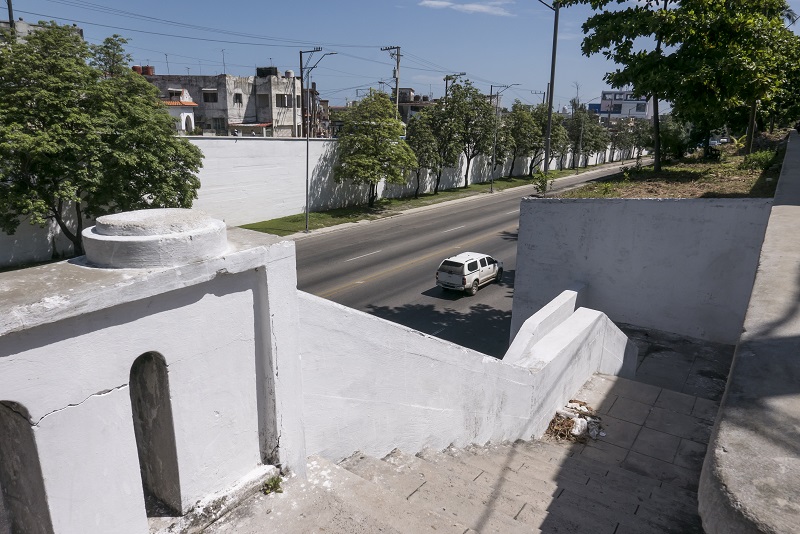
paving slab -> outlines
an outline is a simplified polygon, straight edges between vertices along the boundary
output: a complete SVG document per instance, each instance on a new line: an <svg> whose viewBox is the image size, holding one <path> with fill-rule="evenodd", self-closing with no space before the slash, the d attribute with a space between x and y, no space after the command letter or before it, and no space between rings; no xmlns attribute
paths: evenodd
<svg viewBox="0 0 800 534"><path fill-rule="evenodd" d="M675 391L666 388L662 388L661 393L653 406L688 415L692 415L693 410L698 398L688 394ZM702 400L713 404L713 401Z"/></svg>
<svg viewBox="0 0 800 534"><path fill-rule="evenodd" d="M640 431L638 436L631 449L642 454L668 462L673 462L678 451L682 438L664 433L650 428L644 427Z"/></svg>
<svg viewBox="0 0 800 534"><path fill-rule="evenodd" d="M707 443L711 433L712 425L710 421L660 408L653 408L646 420L643 426L682 438L684 438L701 443Z"/></svg>

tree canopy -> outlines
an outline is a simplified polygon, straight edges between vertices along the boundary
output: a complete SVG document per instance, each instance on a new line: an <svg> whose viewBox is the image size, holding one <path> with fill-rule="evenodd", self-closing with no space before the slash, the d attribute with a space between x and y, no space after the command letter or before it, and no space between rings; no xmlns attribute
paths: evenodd
<svg viewBox="0 0 800 534"><path fill-rule="evenodd" d="M421 175L424 170L426 174L430 171L439 172L442 165L442 158L437 148L437 139L434 133L433 125L434 113L429 109L425 109L420 113L411 117L407 127L406 141L415 155L416 161L415 171L416 179L415 198L419 197Z"/></svg>
<svg viewBox="0 0 800 534"><path fill-rule="evenodd" d="M338 138L337 149L337 162L334 168L334 178L338 183L346 179L357 185L369 185L368 205L373 208L377 195L377 186L382 179L387 183L405 183L406 172L416 167L417 160L412 150L402 138L404 131L403 123L395 118L395 107L385 92L373 91L345 115L343 126Z"/></svg>
<svg viewBox="0 0 800 534"><path fill-rule="evenodd" d="M760 109L775 113L796 109L793 94L785 89L800 82L800 70L797 66L800 55L800 39L786 27L786 23L797 19L785 0L725 0L643 0L632 4L624 0L566 0L564 4L589 4L596 12L583 24L584 38L581 48L586 55L601 53L619 66L604 78L614 87L632 86L636 94L654 97L654 146L658 166L661 146L657 103L659 99L671 101L674 113L683 121L690 122L703 131L706 139L711 131L736 121L738 116L747 115L748 148L755 128L756 112Z"/></svg>
<svg viewBox="0 0 800 534"><path fill-rule="evenodd" d="M466 160L464 179L464 188L468 187L469 170L472 160L480 154L491 154L495 121L493 107L489 101L468 79L462 83L454 83L444 101L444 112L450 117L456 141Z"/></svg>
<svg viewBox="0 0 800 534"><path fill-rule="evenodd" d="M118 36L109 38L101 45L90 48L72 28L44 22L39 29L22 40L12 40L0 49L0 197L0 229L12 235L23 220L42 226L52 218L72 243L76 254L83 254L82 231L84 219L115 212L160 207L190 207L200 185L196 175L203 163L200 150L175 134L174 121L158 98L158 90L141 76L128 68L123 46L126 41Z"/></svg>

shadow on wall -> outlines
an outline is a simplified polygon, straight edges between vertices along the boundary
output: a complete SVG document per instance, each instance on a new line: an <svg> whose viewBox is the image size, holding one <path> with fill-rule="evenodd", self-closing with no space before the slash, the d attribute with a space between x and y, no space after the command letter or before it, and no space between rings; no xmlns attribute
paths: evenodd
<svg viewBox="0 0 800 534"><path fill-rule="evenodd" d="M20 404L10 401L0 400L0 476L0 532L16 533L21 532L48 534L53 532L52 522L48 510L46 493L35 438L28 411Z"/></svg>
<svg viewBox="0 0 800 534"><path fill-rule="evenodd" d="M503 358L507 350L510 332L511 312L494 308L482 303L471 305L468 313L461 313L452 309L438 310L432 305L420 304L411 304L399 307L377 306L369 306L365 311L370 314L411 328L499 359ZM433 287L426 291L423 295L445 301L455 301L472 298L464 293L444 290L439 287ZM504 271L501 285L506 291L508 299L512 297L515 271Z"/></svg>
<svg viewBox="0 0 800 534"><path fill-rule="evenodd" d="M347 179L337 183L333 178L333 169L336 163L336 143L327 142L323 151L316 164L311 171L311 175L309 179L309 203L311 211L319 211L362 204L367 204L369 187L356 185Z"/></svg>
<svg viewBox="0 0 800 534"><path fill-rule="evenodd" d="M22 220L13 236L0 231L0 269L7 267L15 267L30 263L35 263L64 258L73 257L73 246L71 241L64 236L55 221L49 221L43 229L37 225L32 225L26 220ZM67 224L74 228L74 216L67 213L66 220ZM84 220L84 228L94 224L93 220Z"/></svg>

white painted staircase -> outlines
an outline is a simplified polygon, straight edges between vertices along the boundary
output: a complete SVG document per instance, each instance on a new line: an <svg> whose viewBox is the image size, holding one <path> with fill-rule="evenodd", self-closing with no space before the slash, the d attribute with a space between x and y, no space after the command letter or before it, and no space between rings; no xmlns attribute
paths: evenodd
<svg viewBox="0 0 800 534"><path fill-rule="evenodd" d="M627 470L613 463L604 463L573 455L570 445L539 441L520 441L513 443L423 452L412 456L397 450L380 459L357 453L337 464L315 457L309 459L308 480L291 479L285 482L283 493L257 496L248 505L238 508L210 527L207 532L261 533L265 532L296 533L463 533L467 532L518 533L589 533L593 534L702 533L695 492Z"/></svg>

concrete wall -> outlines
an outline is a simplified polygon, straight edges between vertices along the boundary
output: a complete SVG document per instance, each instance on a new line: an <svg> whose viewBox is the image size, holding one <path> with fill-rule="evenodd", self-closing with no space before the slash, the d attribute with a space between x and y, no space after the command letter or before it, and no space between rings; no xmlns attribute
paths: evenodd
<svg viewBox="0 0 800 534"><path fill-rule="evenodd" d="M634 347L603 313L575 306L579 296L564 296L538 316L534 335L519 351L514 365L296 290L294 242L229 227L222 256L205 254L217 245L198 238L211 223L191 210L149 210L99 219L105 234L87 230L86 240L118 243L109 249L117 258L159 260L145 268L102 268L104 247L87 247L88 257L0 274L0 482L0 532L147 533L149 495L157 497L181 517L157 519L179 532L209 522L277 471L276 464L303 477L307 453L338 459L359 451L383 455L397 446L407 451L542 435L551 417L593 373L629 374L637 359ZM181 265L157 255L164 240L180 238L194 247Z"/></svg>
<svg viewBox="0 0 800 534"><path fill-rule="evenodd" d="M603 313L583 309L554 321L545 321L549 326L536 343L531 343L518 364L511 364L358 311L301 292L299 301L302 320L304 411L307 451L338 461L357 450L381 457L396 448L413 453L427 447L443 449L451 444L459 445L541 436L557 408L561 408L594 372L631 376L636 362L636 349Z"/></svg>
<svg viewBox="0 0 800 534"><path fill-rule="evenodd" d="M563 290L583 283L582 305L605 312L615 321L668 331L695 338L731 344L738 340L757 264L757 260L771 204L771 199L695 199L689 200L621 199L610 200L524 199L521 205L516 277L512 321L512 338L524 321Z"/></svg>
<svg viewBox="0 0 800 534"><path fill-rule="evenodd" d="M193 207L234 226L303 213L305 209L306 175L306 140L301 138L227 137L210 137L188 137L204 154L203 167L199 173L201 187ZM356 187L347 182L336 184L332 177L335 141L328 139L309 139L309 206L315 211L366 203L369 189L365 186ZM0 231L0 268L51 259L54 239L57 253L68 254L72 247L54 224L43 230L23 223L15 236L8 236ZM416 187L416 177L409 176L408 183L399 185L381 183L378 188L379 198L401 198L413 195ZM489 158L479 157L470 162L469 183L487 182L492 177ZM443 170L440 188L445 189L463 186L465 163L462 155L459 166ZM435 175L422 175L420 193L433 192L435 185ZM514 168L517 175L527 172L529 159L520 159ZM506 175L510 170L510 160L493 172L495 178ZM604 161L602 154L590 158L590 164ZM551 167L556 168L558 162L554 159ZM566 165L572 160L565 158Z"/></svg>
<svg viewBox="0 0 800 534"><path fill-rule="evenodd" d="M55 533L147 532L140 463L152 443L167 443L176 450L177 480L168 481L179 496L173 505L183 513L203 503L208 496L270 472L269 461L304 474L305 455L300 412L296 398L301 395L296 337L296 303L293 244L270 236L232 229L226 256L169 269L96 269L75 260L0 274L0 291L4 296L0 313L0 402L23 413L36 445L48 507L36 513L51 520ZM146 443L136 437L129 379L134 362L143 355L157 353L166 364L168 379L151 381L142 387L170 388L139 399L146 405L150 396L170 400L173 436L160 435ZM26 465L31 451L10 438L20 430L5 417L0 417L0 448ZM0 464L0 485L7 485L6 469ZM146 476L162 468L144 469Z"/></svg>
<svg viewBox="0 0 800 534"><path fill-rule="evenodd" d="M699 509L705 533L721 534L797 532L800 513L800 375L800 136L793 132L790 137L759 260L759 264L744 323L744 329L736 349L728 382L705 458L698 491Z"/></svg>

